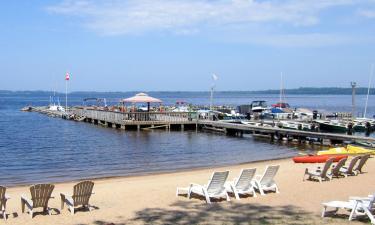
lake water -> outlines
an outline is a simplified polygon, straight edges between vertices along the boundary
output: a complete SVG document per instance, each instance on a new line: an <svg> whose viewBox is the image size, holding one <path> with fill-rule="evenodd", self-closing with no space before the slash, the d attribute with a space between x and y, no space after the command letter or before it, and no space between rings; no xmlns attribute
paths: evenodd
<svg viewBox="0 0 375 225"><path fill-rule="evenodd" d="M247 136L243 137L230 137L220 134L188 131L184 132L176 131L127 131L105 128L86 123L80 123L49 117L36 113L19 112L19 109L29 104L35 105L47 105L49 101L49 96L0 96L0 153L1 157L0 168L0 185L12 186L46 182L58 182L88 178L95 178L115 176L127 176L180 170L201 167L208 167L242 163L261 160L288 157L295 155L306 147L278 144L273 144ZM302 95L300 96L288 96L287 100L292 107L302 107L324 111L351 111L351 96L318 96ZM275 103L279 97L275 95L255 95L243 93L216 93L215 98L215 104L235 106L241 104L248 104L253 100L266 100L270 103ZM156 97L161 98L167 106L179 100L183 100L194 104L209 105L209 93L169 93L151 93ZM70 98L71 105L82 104L82 99L88 96L75 96ZM366 96L357 96L358 111L362 111ZM375 112L375 103L370 96L368 112L372 116ZM108 103L116 103L120 98L131 96L130 92L128 96L110 96Z"/></svg>

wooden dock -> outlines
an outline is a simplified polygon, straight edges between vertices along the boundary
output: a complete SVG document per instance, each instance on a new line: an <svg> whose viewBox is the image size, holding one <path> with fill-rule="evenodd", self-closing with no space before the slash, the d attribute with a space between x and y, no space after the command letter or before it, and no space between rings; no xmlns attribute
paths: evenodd
<svg viewBox="0 0 375 225"><path fill-rule="evenodd" d="M333 133L317 132L297 130L287 129L275 127L267 127L250 125L231 123L216 121L198 121L199 126L206 126L211 127L217 129L223 129L225 133L236 135L243 133L260 134L258 135L268 136L272 139L281 139L285 137L292 139L302 140L309 139L319 139L320 141L329 140L336 142L351 141L364 141L375 142L375 138L370 137L358 136L342 134Z"/></svg>
<svg viewBox="0 0 375 225"><path fill-rule="evenodd" d="M62 112L54 112L42 107L38 107L31 110L52 116L61 117L68 119L74 119L75 121L86 122L113 128L128 130L146 130L162 128L167 130L172 129L184 130L187 129L195 129L193 130L204 129L219 132L223 132L229 135L237 135L241 136L245 133L253 134L255 136L269 137L271 139L282 140L282 139L302 141L311 141L323 143L341 143L345 141L362 141L375 142L375 138L342 134L295 130L276 127L248 125L218 121L212 121L198 117L197 113L193 112L119 112L81 107L74 107L70 109L68 113Z"/></svg>
<svg viewBox="0 0 375 225"><path fill-rule="evenodd" d="M197 114L194 112L119 112L98 110L92 109L76 108L71 111L75 118L80 118L80 120L91 123L105 125L105 126L123 129L150 129L163 128L170 129L176 128L180 129L191 128L197 129L198 125Z"/></svg>

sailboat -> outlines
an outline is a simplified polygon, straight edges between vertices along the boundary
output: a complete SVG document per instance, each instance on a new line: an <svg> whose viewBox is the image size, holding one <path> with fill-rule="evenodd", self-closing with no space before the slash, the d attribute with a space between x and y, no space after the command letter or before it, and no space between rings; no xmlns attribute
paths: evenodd
<svg viewBox="0 0 375 225"><path fill-rule="evenodd" d="M355 118L353 121L353 127L355 131L363 132L366 131L372 131L375 127L375 119L367 118L367 111L369 98L371 87L374 70L374 64L371 65L371 70L370 74L368 87L365 105L363 117L361 118Z"/></svg>
<svg viewBox="0 0 375 225"><path fill-rule="evenodd" d="M50 96L50 103L48 107L48 110L55 111L59 111L63 112L66 110L60 105L60 101L58 97L56 97L56 93L54 89L53 94L53 96Z"/></svg>
<svg viewBox="0 0 375 225"><path fill-rule="evenodd" d="M273 109L274 108L278 108L281 109L290 108L289 104L285 102L285 92L283 86L283 75L281 72L281 80L280 89L279 102L275 103L277 104L272 104Z"/></svg>

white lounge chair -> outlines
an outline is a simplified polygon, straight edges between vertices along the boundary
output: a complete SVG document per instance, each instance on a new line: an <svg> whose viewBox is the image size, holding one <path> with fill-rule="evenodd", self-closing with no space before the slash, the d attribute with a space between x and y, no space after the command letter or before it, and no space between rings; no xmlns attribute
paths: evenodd
<svg viewBox="0 0 375 225"><path fill-rule="evenodd" d="M6 194L6 187L0 186L0 207L1 213L3 217L4 220L7 220L6 210L6 206L7 200L11 199Z"/></svg>
<svg viewBox="0 0 375 225"><path fill-rule="evenodd" d="M354 171L354 167L357 163L359 159L360 161L361 156L357 156L353 158L352 159L350 162L348 167L343 166L340 170L340 172L341 172L347 176L351 176L359 174L358 173L355 169Z"/></svg>
<svg viewBox="0 0 375 225"><path fill-rule="evenodd" d="M320 183L324 180L331 180L332 178L332 176L328 174L328 170L329 170L333 162L334 158L329 158L324 165L323 169L322 169L319 167L312 169L306 168L305 171L303 179L304 182L307 174L308 177L307 179L317 179Z"/></svg>
<svg viewBox="0 0 375 225"><path fill-rule="evenodd" d="M261 194L261 195L265 195L264 191L269 191L271 190L277 192L275 193L279 193L279 190L277 185L275 181L274 182L274 178L280 166L278 165L273 165L271 166L267 166L265 171L263 175L262 176L258 175L257 175L254 181L255 186L256 190L257 188Z"/></svg>
<svg viewBox="0 0 375 225"><path fill-rule="evenodd" d="M343 209L350 210L351 212L349 217L349 221L350 221L358 215L367 215L370 219L372 224L375 224L375 219L373 213L375 209L374 205L375 201L375 192L374 195L368 195L370 196L364 198L356 197L350 197L350 201L334 201L323 203L322 202L323 206L322 217L325 217L327 210L328 207L335 208L335 210L331 212L335 214L336 214L339 209Z"/></svg>
<svg viewBox="0 0 375 225"><path fill-rule="evenodd" d="M89 200L92 194L93 186L94 186L94 182L90 181L82 181L74 186L73 191L73 195L69 195L64 193L60 193L61 199L61 209L64 209L64 204L67 204L69 208L72 215L74 215L74 211L76 206L80 206L87 207L91 212L91 207L89 204Z"/></svg>
<svg viewBox="0 0 375 225"><path fill-rule="evenodd" d="M255 197L257 197L254 188L254 183L253 179L255 176L256 168L253 168L249 169L245 169L241 170L240 176L232 181L233 182L226 182L225 186L228 193L234 193L235 196L237 200L240 200L239 194L251 194Z"/></svg>
<svg viewBox="0 0 375 225"><path fill-rule="evenodd" d="M225 183L227 179L229 172L230 171L226 171L224 172L214 172L210 180L209 180L207 185L202 185L191 183L189 187L187 188L177 188L176 195L179 195L181 191L187 191L188 197L190 199L192 193L194 193L205 197L207 203L210 204L211 202L210 198L226 198L227 201L231 201L230 200L228 193L226 192Z"/></svg>
<svg viewBox="0 0 375 225"><path fill-rule="evenodd" d="M50 216L51 214L51 210L48 206L49 199L51 198L51 195L54 188L54 185L50 184L38 184L30 187L31 199L30 199L24 195L21 196L21 202L22 212L23 214L25 210L25 206L28 208L31 218L33 218L33 210L36 208L42 207L45 212L46 210Z"/></svg>

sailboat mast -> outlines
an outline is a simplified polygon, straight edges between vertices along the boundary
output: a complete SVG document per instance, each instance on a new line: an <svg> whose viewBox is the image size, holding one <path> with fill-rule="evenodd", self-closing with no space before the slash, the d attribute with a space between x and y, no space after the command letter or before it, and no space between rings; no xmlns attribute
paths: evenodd
<svg viewBox="0 0 375 225"><path fill-rule="evenodd" d="M280 86L280 96L279 99L280 97L279 103L280 101L280 109L281 107L282 100L283 88L283 74L281 71L280 78L281 78L280 81L281 81Z"/></svg>
<svg viewBox="0 0 375 225"><path fill-rule="evenodd" d="M374 64L372 64L371 67L371 69L369 81L368 90L366 100L364 114L364 118L366 118L368 103L370 91L372 80L372 78L374 70Z"/></svg>

